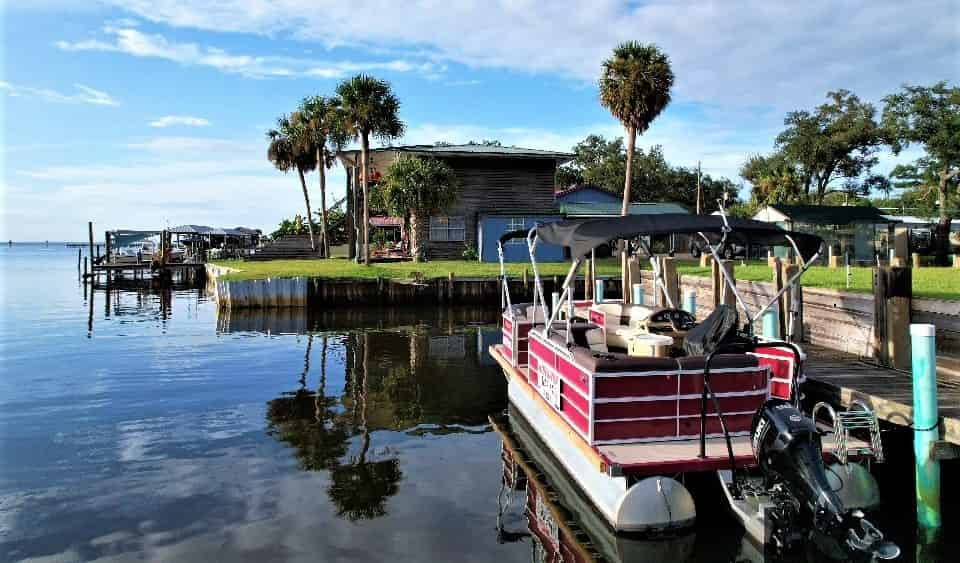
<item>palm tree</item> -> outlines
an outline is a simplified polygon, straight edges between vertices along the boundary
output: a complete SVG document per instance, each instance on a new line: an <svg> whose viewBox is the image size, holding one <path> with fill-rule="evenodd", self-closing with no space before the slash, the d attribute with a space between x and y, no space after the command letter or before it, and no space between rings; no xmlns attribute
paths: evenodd
<svg viewBox="0 0 960 563"><path fill-rule="evenodd" d="M369 142L371 134L384 142L402 136L405 127L398 115L400 103L387 82L365 75L358 75L340 83L336 90L341 102L341 108L345 129L353 139L359 138L361 145L361 175L363 199L363 262L369 265L369 190L368 186Z"/></svg>
<svg viewBox="0 0 960 563"><path fill-rule="evenodd" d="M304 173L316 167L316 156L314 152L302 117L298 112L294 112L290 117L283 116L277 120L277 129L272 129L267 132L267 137L270 141L267 153L267 157L274 165L278 169L285 173L296 168L301 183L307 214L307 222L312 250L316 250L316 246L311 219L312 215Z"/></svg>
<svg viewBox="0 0 960 563"><path fill-rule="evenodd" d="M387 168L383 184L383 198L389 213L409 218L411 251L414 262L420 262L422 255L423 232L427 217L446 208L457 198L457 178L455 172L448 164L434 158L422 158L410 155L402 155Z"/></svg>
<svg viewBox="0 0 960 563"><path fill-rule="evenodd" d="M301 104L298 113L302 116L315 156L319 179L321 204L320 217L321 241L322 254L326 257L330 257L330 248L325 190L325 170L333 165L335 154L347 143L347 135L343 127L343 122L339 110L339 100L335 97L312 96L304 99Z"/></svg>
<svg viewBox="0 0 960 563"><path fill-rule="evenodd" d="M670 102L670 92L674 79L668 57L655 45L632 41L623 43L614 49L613 56L605 61L599 84L601 104L625 126L627 141L627 158L622 210L622 215L628 215L636 136L645 132L653 121Z"/></svg>
<svg viewBox="0 0 960 563"><path fill-rule="evenodd" d="M626 168L621 215L628 216L629 208L636 135L644 133L652 122L669 103L674 77L668 58L656 45L630 41L621 44L614 49L613 56L602 63L603 71L599 82L601 103L625 126L627 141ZM629 294L629 277L627 248L624 243L621 254L621 271L625 302Z"/></svg>

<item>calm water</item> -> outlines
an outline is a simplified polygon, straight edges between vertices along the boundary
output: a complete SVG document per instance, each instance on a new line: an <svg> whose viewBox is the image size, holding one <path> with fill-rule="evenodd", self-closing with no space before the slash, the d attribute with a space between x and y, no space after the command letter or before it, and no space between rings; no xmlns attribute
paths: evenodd
<svg viewBox="0 0 960 563"><path fill-rule="evenodd" d="M216 305L198 289L98 289L88 296L76 277L76 250L59 245L0 246L0 294L3 300L0 345L0 560L315 561L535 561L544 553L527 533L522 500L497 508L503 472L499 437L487 426L487 415L507 408L503 376L483 352L499 336L495 313L472 310L345 310L315 314L217 314ZM744 561L739 532L721 510L701 519L701 529L686 551L631 550L649 561L650 553L682 553L697 561ZM887 512L900 542L912 541L911 495L901 492Z"/></svg>

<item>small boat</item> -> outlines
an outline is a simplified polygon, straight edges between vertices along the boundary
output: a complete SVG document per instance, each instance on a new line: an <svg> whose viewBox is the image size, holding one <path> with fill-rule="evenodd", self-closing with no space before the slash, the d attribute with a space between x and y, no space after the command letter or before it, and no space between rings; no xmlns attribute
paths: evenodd
<svg viewBox="0 0 960 563"><path fill-rule="evenodd" d="M866 520L864 511L876 506L879 495L874 477L857 463L857 456L876 455L880 434L872 435L871 447L855 446L841 427L842 450L837 456L812 417L800 411L803 353L796 343L756 335L753 326L819 257L824 242L815 235L786 231L772 224L727 217L722 214L710 216L670 214L562 221L504 234L500 239L501 277L506 278L502 247L510 238L526 238L534 276L533 303L512 304L508 283L502 283L502 341L488 350L507 376L510 404L527 422L615 533L671 534L691 528L696 520L696 503L683 482L687 475L712 471L720 481L731 509L756 542L789 549L818 533L840 551L865 553L880 558L895 557L900 551ZM739 307L722 304L700 323L691 313L673 306L659 259L650 249L649 237L675 234L699 237L703 251L711 253ZM576 270L596 247L618 240L633 241L628 247L648 255L654 272L654 287L664 306L655 306L618 300L575 299ZM800 271L756 314L747 308L718 253L732 244L789 247L803 261ZM573 261L560 291L548 306L534 253L540 243L566 246Z"/></svg>

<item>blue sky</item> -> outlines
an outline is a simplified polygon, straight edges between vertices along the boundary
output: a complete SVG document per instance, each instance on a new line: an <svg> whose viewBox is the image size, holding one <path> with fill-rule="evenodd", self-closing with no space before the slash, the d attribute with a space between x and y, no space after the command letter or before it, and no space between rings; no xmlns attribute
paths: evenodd
<svg viewBox="0 0 960 563"><path fill-rule="evenodd" d="M83 240L88 219L102 228L153 228L182 223L273 228L281 218L300 212L303 203L296 177L275 171L265 159L264 130L305 95L331 93L340 79L362 71L389 80L402 101L401 115L409 129L403 143L461 142L494 138L520 146L566 150L589 133L620 134L619 126L598 103L595 83L602 60L620 40L656 41L671 57L677 77L673 103L638 142L643 147L661 143L670 162L693 167L699 159L708 173L737 179L737 167L750 154L768 151L787 111L816 106L829 89L846 88L873 102L905 82L926 83L960 77L960 9L955 2L865 2L810 2L785 8L766 2L494 2L321 2L314 0L106 0L86 2L42 1L2 4L3 50L0 84L2 213L0 240ZM343 193L343 170L333 169L330 182L335 196ZM889 169L894 159L885 154L880 169Z"/></svg>

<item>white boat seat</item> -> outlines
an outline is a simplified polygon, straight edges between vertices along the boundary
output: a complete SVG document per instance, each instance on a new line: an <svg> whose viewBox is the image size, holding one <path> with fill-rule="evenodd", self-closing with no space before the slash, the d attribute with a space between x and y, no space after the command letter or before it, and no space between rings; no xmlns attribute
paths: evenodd
<svg viewBox="0 0 960 563"><path fill-rule="evenodd" d="M606 343L608 347L616 347L626 349L628 345L628 336L636 332L621 332L622 329L638 329L642 327L645 321L660 309L634 304L608 303L594 304L590 310L596 313L603 313L603 325L606 335ZM595 318L591 318L595 322L599 321Z"/></svg>

